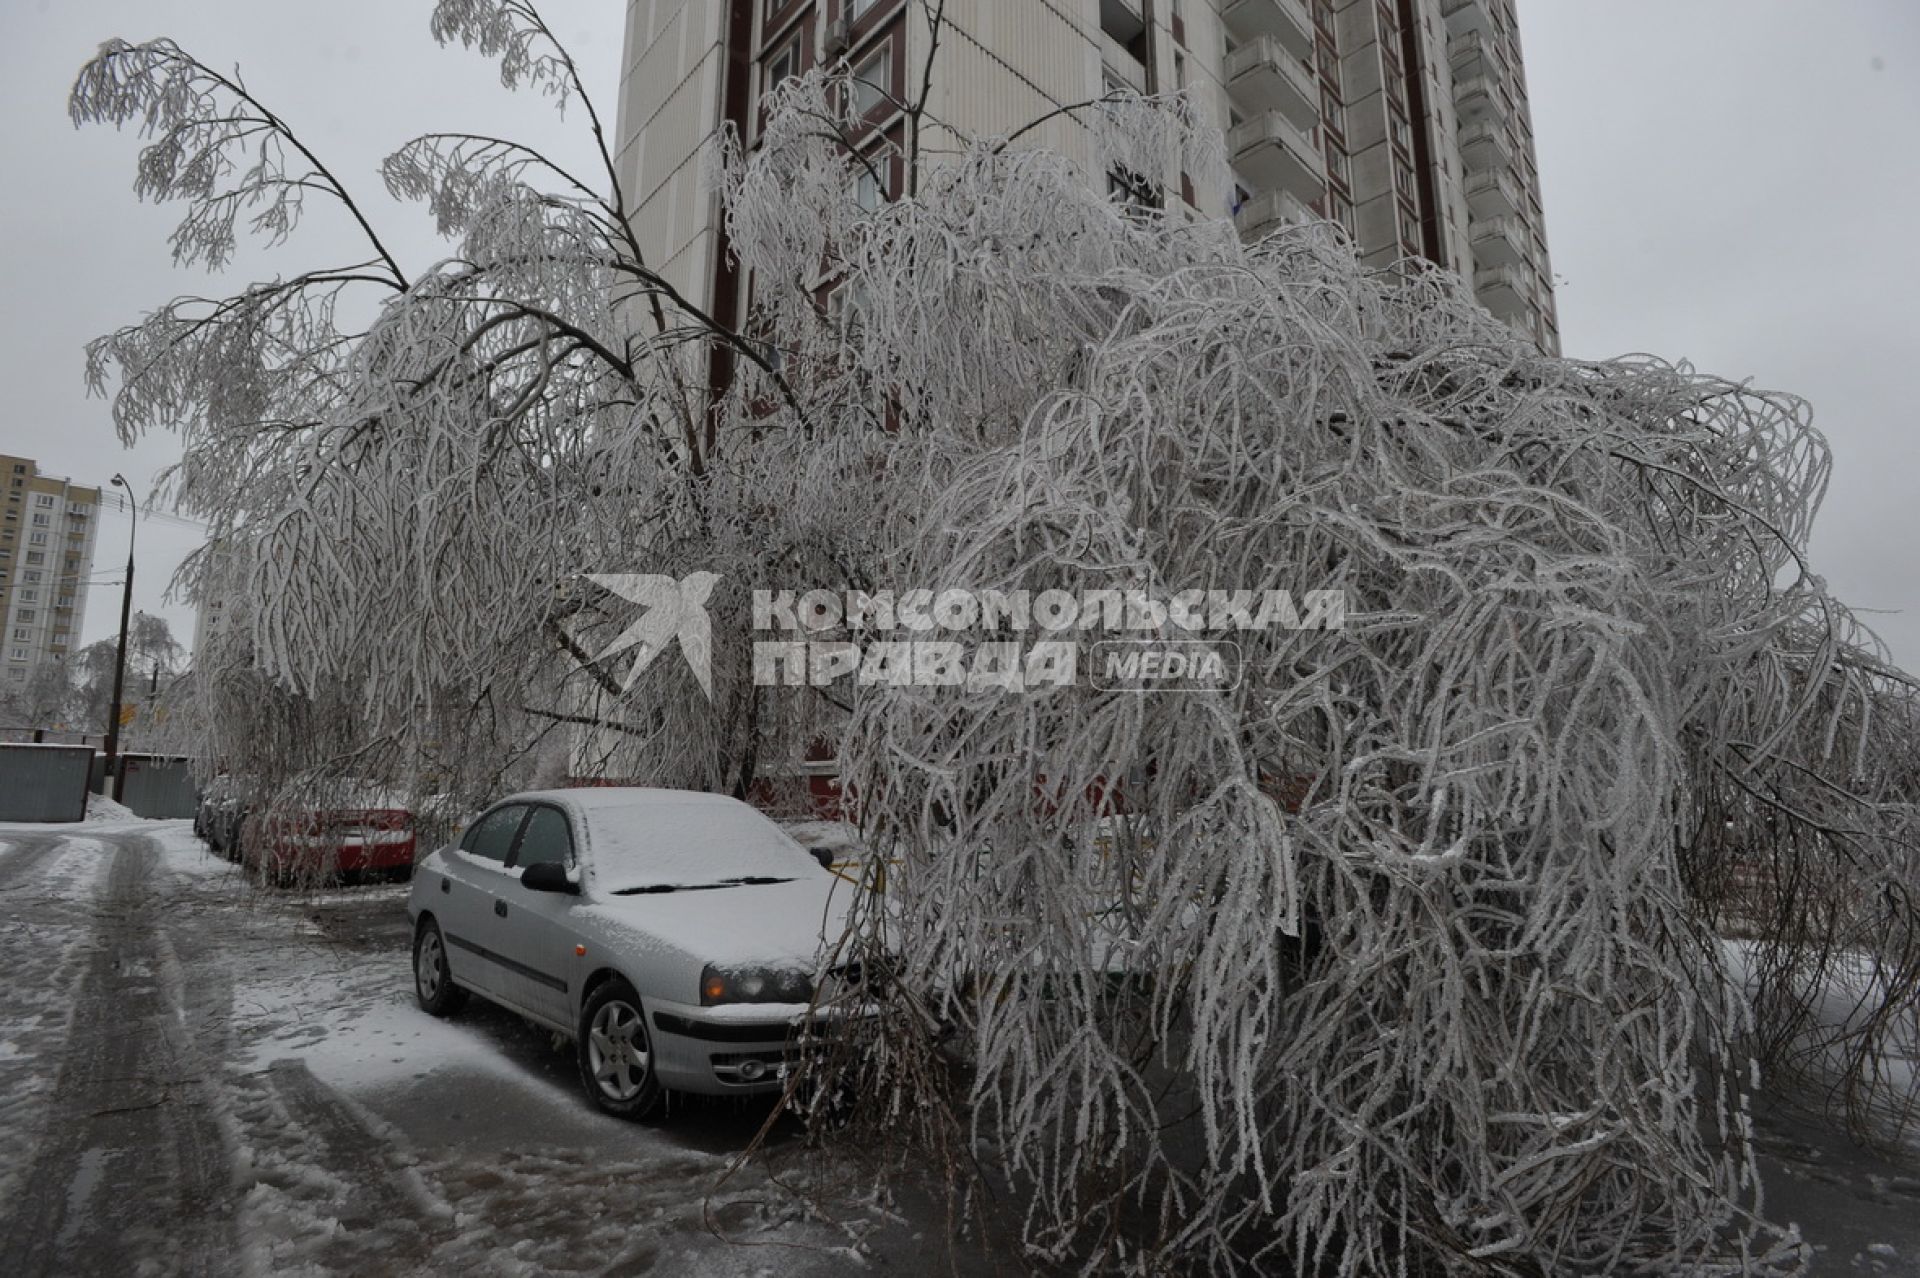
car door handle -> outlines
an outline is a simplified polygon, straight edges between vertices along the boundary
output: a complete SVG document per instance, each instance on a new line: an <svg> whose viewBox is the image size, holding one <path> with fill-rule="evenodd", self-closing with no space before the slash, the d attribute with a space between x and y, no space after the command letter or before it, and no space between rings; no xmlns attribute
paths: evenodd
<svg viewBox="0 0 1920 1278"><path fill-rule="evenodd" d="M444 893L450 893L450 880L444 876L440 881L440 890Z"/></svg>
<svg viewBox="0 0 1920 1278"><path fill-rule="evenodd" d="M508 907L505 901L497 900L494 903L494 913L502 918L508 916Z"/></svg>

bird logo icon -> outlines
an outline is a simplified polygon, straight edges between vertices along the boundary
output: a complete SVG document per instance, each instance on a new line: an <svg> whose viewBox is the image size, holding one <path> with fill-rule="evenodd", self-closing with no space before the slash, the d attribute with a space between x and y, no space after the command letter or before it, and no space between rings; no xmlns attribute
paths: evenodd
<svg viewBox="0 0 1920 1278"><path fill-rule="evenodd" d="M708 699L712 700L711 671L711 623L705 605L720 575L700 570L680 579L658 574L584 574L595 584L645 609L642 616L594 659L601 662L631 648L637 651L621 690L628 692L660 654L677 639L683 656Z"/></svg>

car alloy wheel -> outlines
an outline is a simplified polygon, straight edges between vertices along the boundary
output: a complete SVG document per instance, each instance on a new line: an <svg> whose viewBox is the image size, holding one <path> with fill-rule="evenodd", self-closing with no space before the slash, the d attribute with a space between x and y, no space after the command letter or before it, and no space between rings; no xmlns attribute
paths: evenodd
<svg viewBox="0 0 1920 1278"><path fill-rule="evenodd" d="M590 1028L588 1050L596 1084L609 1098L623 1103L633 1101L648 1080L651 1062L644 1026L636 1009L619 999L612 999L599 1009Z"/></svg>
<svg viewBox="0 0 1920 1278"><path fill-rule="evenodd" d="M639 995L626 980L612 976L590 992L583 1006L577 1052L581 1080L590 1097L602 1111L618 1117L635 1120L649 1118L658 1111L663 1092L656 1078L652 1048Z"/></svg>
<svg viewBox="0 0 1920 1278"><path fill-rule="evenodd" d="M465 1002L466 992L453 983L443 938L435 920L429 916L421 918L414 945L414 971L417 997L421 1007L432 1015L445 1017L456 1012Z"/></svg>

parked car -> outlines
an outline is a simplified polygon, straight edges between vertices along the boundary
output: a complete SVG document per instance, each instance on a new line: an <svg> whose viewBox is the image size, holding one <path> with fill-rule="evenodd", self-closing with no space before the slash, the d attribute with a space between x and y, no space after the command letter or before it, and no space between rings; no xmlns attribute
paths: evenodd
<svg viewBox="0 0 1920 1278"><path fill-rule="evenodd" d="M835 955L857 887L830 871L772 822L745 803L722 796L673 790L606 788L524 793L495 804L467 826L459 841L426 857L417 868L407 907L414 923L413 964L417 1001L433 1016L451 1015L474 992L574 1041L583 1088L599 1108L618 1117L643 1118L657 1111L665 1093L742 1094L778 1090L792 1065L798 1028L830 1017L828 1005L850 977Z"/></svg>
<svg viewBox="0 0 1920 1278"><path fill-rule="evenodd" d="M247 812L245 798L251 784L247 778L230 774L221 774L210 781L200 794L193 825L194 833L207 842L211 850L228 860L238 862L241 858L241 828Z"/></svg>
<svg viewBox="0 0 1920 1278"><path fill-rule="evenodd" d="M248 813L240 825L238 856L251 874L264 881L312 883L343 877L383 876L405 878L412 873L416 849L412 815L403 799L377 784L360 780L304 778L282 789L271 803Z"/></svg>

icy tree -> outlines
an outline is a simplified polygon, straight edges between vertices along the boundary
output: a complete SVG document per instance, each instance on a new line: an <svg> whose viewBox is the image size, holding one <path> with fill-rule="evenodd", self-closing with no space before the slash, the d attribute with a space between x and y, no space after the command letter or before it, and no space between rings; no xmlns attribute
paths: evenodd
<svg viewBox="0 0 1920 1278"><path fill-rule="evenodd" d="M526 774L543 734L587 728L627 776L740 792L816 737L832 738L866 835L893 860L856 937L880 1011L857 1046L864 1117L944 1154L957 1180L1019 1185L1034 1256L1098 1269L1190 1272L1294 1264L1337 1272L1793 1271L1799 1246L1762 1220L1747 1108L1755 1063L1839 1069L1862 1123L1896 1092L1882 1050L1912 1028L1920 968L1914 893L1912 688L1825 592L1803 557L1828 458L1802 404L1651 359L1590 363L1541 356L1432 269L1366 273L1328 227L1243 245L1229 228L1117 202L1064 157L984 139L908 155L909 199L863 208L842 80L812 76L782 86L759 147L714 158L732 246L756 287L746 330L727 332L644 262L612 164L587 178L502 139L437 134L405 144L384 167L392 193L425 201L452 246L444 261L410 275L383 250L364 209L245 86L160 43L106 46L75 85L73 116L145 129L138 192L187 203L175 250L184 264L223 262L243 217L272 240L290 234L308 197L338 202L367 230L367 259L164 309L94 345L89 369L125 433L180 432L179 501L210 520L246 617L205 679L215 726L265 768L421 771L474 798ZM1232 689L1172 697L1071 686L768 686L753 673L751 591L896 585L1001 590L1343 590L1346 628L1249 632ZM715 573L711 696L674 660L627 686L623 665L595 660L632 619L587 573ZM1102 170L1219 172L1218 141L1186 102L1113 98L1076 106ZM444 0L434 30L499 58L505 81L577 100L575 66L529 7L513 0ZM1718 933L1758 936L1751 1006ZM1860 998L1837 1026L1814 1015L1834 987Z"/></svg>

